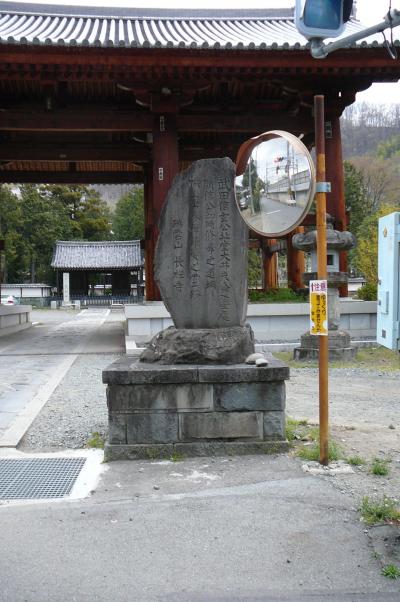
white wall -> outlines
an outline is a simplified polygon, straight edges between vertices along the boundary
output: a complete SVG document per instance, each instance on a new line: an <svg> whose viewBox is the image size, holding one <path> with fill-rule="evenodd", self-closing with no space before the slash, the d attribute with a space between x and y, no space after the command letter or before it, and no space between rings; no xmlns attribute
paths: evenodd
<svg viewBox="0 0 400 602"><path fill-rule="evenodd" d="M309 303L248 304L247 321L251 326L257 340L273 342L274 341L298 341L301 335L309 330ZM139 338L152 336L173 324L172 320L163 303L157 302L149 302L144 304L125 306L125 314L127 321L127 336ZM359 301L348 299L341 299L341 329L348 331L353 339L368 336L372 337L376 336L376 301Z"/></svg>

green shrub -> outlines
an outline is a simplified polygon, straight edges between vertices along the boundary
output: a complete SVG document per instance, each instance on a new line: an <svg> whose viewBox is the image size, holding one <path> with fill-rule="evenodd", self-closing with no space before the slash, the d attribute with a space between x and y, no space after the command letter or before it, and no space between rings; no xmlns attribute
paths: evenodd
<svg viewBox="0 0 400 602"><path fill-rule="evenodd" d="M286 439L289 441L300 440L304 437L308 436L310 431L310 427L308 424L307 420L296 420L287 416L286 421Z"/></svg>
<svg viewBox="0 0 400 602"><path fill-rule="evenodd" d="M346 458L346 462L352 466L362 466L366 463L363 457L362 459L361 456L348 456L350 457Z"/></svg>
<svg viewBox="0 0 400 602"><path fill-rule="evenodd" d="M259 291L255 290L249 291L249 300L252 302L263 302L267 303L290 302L304 302L304 296L296 293L292 289L286 288L281 288L277 289L272 289L268 291Z"/></svg>
<svg viewBox="0 0 400 602"><path fill-rule="evenodd" d="M357 294L357 298L367 301L371 300L372 301L377 299L377 285L376 283L366 282L362 287L358 289Z"/></svg>
<svg viewBox="0 0 400 602"><path fill-rule="evenodd" d="M362 457L355 455L357 456L351 456L346 458L347 463L353 466L361 466L366 464L366 462Z"/></svg>
<svg viewBox="0 0 400 602"><path fill-rule="evenodd" d="M359 509L363 520L366 524L371 525L383 522L398 521L400 520L400 513L396 501L384 495L381 500L373 501L366 495L362 500L361 505Z"/></svg>
<svg viewBox="0 0 400 602"><path fill-rule="evenodd" d="M390 461L385 459L375 458L374 458L371 465L370 472L375 475L380 476L385 476L389 474L389 469L388 465Z"/></svg>
<svg viewBox="0 0 400 602"><path fill-rule="evenodd" d="M86 446L90 448L94 448L103 449L104 447L105 442L103 436L98 432L93 432L90 437L87 441Z"/></svg>
<svg viewBox="0 0 400 602"><path fill-rule="evenodd" d="M171 454L170 459L173 462L181 462L185 460L185 456L183 453L176 451L175 451Z"/></svg>
<svg viewBox="0 0 400 602"><path fill-rule="evenodd" d="M400 578L400 570L397 566L393 564L389 564L382 568L382 575L389 578L394 579Z"/></svg>
<svg viewBox="0 0 400 602"><path fill-rule="evenodd" d="M312 446L305 446L299 449L298 456L302 459L308 461L319 461L319 442L315 442ZM339 460L343 458L343 452L340 446L333 440L329 440L328 449L328 459L331 461L335 461Z"/></svg>

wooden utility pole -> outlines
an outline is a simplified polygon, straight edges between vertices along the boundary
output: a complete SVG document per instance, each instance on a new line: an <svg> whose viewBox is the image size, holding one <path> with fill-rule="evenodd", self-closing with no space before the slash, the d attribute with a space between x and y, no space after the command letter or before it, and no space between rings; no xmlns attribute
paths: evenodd
<svg viewBox="0 0 400 602"><path fill-rule="evenodd" d="M327 280L327 251L326 228L326 192L328 187L326 183L325 154L325 128L324 105L324 96L318 95L314 97L315 131L316 161L316 172L317 192L316 196L317 214L317 248L318 280ZM328 381L328 365L329 355L328 336L319 335L319 413L320 445L319 460L321 464L328 465L329 461L328 447L329 443L329 434Z"/></svg>

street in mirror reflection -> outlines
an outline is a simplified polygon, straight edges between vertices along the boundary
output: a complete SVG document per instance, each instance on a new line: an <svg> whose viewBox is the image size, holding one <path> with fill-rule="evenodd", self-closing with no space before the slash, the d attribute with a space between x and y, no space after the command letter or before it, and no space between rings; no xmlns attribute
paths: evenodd
<svg viewBox="0 0 400 602"><path fill-rule="evenodd" d="M286 132L272 131L246 142L239 151L237 163L238 167L235 185L237 203L243 218L251 229L267 236L272 236L289 232L301 221L309 210L314 195L315 185L314 166L310 155L304 144L296 137Z"/></svg>

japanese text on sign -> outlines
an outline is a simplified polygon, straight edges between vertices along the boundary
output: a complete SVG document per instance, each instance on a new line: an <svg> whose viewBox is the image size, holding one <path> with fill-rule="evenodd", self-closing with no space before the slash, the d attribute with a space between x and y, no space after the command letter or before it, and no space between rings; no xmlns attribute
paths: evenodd
<svg viewBox="0 0 400 602"><path fill-rule="evenodd" d="M328 334L327 296L327 280L314 280L310 282L310 335L318 335L327 336Z"/></svg>

